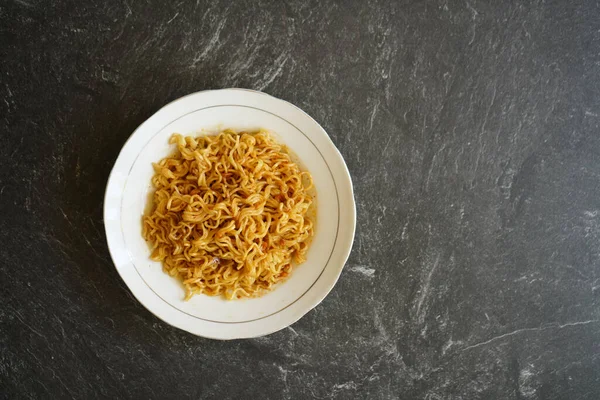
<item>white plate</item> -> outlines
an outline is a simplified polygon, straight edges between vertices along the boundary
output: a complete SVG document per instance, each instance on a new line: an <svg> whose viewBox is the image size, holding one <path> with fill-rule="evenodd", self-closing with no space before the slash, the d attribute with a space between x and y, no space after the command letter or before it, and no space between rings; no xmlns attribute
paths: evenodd
<svg viewBox="0 0 600 400"><path fill-rule="evenodd" d="M322 127L303 111L289 103L260 92L240 89L225 89L194 93L168 104L138 127L123 147L109 177L105 196L104 215L108 247L117 270L136 298L157 317L174 326L200 336L217 339L249 338L268 334L289 326L321 302L334 286L350 253L355 231L355 205L350 175L342 157ZM317 218L314 238L307 254L307 261L297 267L286 281L275 286L274 290L258 298L227 301L223 298L198 295L185 302L182 283L163 272L161 264L149 259L150 249L142 237L142 215L152 191L150 182L153 172L151 164L172 153L175 148L167 143L173 132L190 135L215 133L226 128L237 130L252 130L263 128L275 133L276 139L286 144L300 160L302 166L312 173L316 189Z"/></svg>

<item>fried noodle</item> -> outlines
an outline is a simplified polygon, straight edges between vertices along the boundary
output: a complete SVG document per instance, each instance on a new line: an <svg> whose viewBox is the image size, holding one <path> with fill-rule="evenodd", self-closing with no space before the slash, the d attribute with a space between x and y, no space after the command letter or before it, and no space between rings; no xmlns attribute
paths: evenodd
<svg viewBox="0 0 600 400"><path fill-rule="evenodd" d="M237 133L231 130L226 130L217 135L194 137L174 134L169 141L177 146L177 153L153 165L155 172L151 182L155 188L151 212L143 217L143 236L152 246L151 259L162 262L165 271L181 280L185 287L187 300L196 294L223 295L228 299L260 295L288 276L295 264L303 263L313 232L313 217L306 217L314 198L309 193L313 185L311 174L302 171L291 158L286 147L275 142L266 131Z"/></svg>

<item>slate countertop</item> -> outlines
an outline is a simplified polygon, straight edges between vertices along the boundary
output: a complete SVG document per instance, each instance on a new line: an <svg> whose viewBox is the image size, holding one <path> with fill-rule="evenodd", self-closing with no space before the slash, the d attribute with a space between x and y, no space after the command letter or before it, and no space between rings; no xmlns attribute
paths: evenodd
<svg viewBox="0 0 600 400"><path fill-rule="evenodd" d="M146 2L130 0L104 2L15 0L0 4L0 360L0 398L305 399L600 399L600 7L593 1L486 2L482 1L251 1ZM198 338L162 323L136 301L120 279L109 258L102 222L102 201L107 176L123 143L137 126L167 102L194 91L225 87L242 87L265 91L302 107L326 129L345 158L354 181L358 218L353 252L336 287L323 303L290 328L264 338L224 343Z"/></svg>

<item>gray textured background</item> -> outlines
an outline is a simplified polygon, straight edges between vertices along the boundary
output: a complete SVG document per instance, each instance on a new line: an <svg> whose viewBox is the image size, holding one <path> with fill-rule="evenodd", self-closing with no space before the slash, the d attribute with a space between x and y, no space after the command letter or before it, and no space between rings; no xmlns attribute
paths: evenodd
<svg viewBox="0 0 600 400"><path fill-rule="evenodd" d="M12 0L0 5L0 398L109 398L427 399L600 399L600 134L600 8L596 1L466 1L228 2L62 1ZM200 339L161 323L133 299L113 268L105 242L101 211L105 181L121 146L136 126L167 102L194 91L224 86L259 89L300 106L324 126L346 159L354 181L359 225L353 251L339 282L324 302L292 327L261 339L227 342Z"/></svg>

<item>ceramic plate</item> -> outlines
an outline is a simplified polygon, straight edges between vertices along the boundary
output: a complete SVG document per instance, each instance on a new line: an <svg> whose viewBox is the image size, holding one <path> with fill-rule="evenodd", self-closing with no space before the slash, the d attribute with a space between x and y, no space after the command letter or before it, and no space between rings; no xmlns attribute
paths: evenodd
<svg viewBox="0 0 600 400"><path fill-rule="evenodd" d="M303 111L289 103L263 93L239 89L226 89L194 93L168 104L137 128L121 150L109 178L105 195L104 214L106 235L111 256L118 272L136 298L157 317L174 326L200 336L217 339L231 339L255 337L271 333L284 328L295 322L322 301L335 284L350 253L355 231L355 205L350 175L342 157L322 127ZM231 300L198 294L188 301L184 300L184 288L179 281L163 272L161 264L149 259L150 249L142 237L142 217L152 193L151 180L153 169L151 164L172 153L175 147L168 144L169 137L175 132L187 135L200 135L216 133L227 128L242 130L266 129L274 134L275 139L287 145L298 158L302 167L312 174L316 190L317 215L314 238L307 254L307 261L297 266L287 280L275 286L273 290L258 298Z"/></svg>

